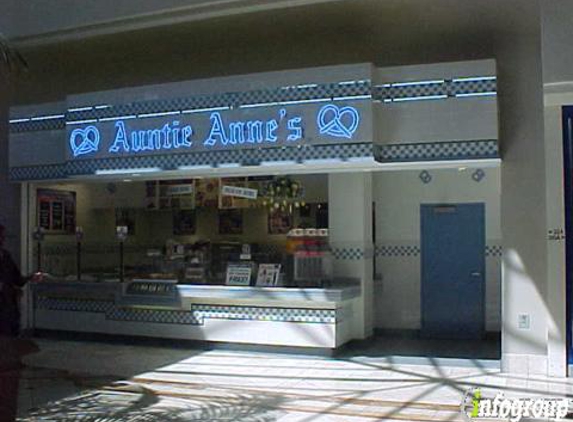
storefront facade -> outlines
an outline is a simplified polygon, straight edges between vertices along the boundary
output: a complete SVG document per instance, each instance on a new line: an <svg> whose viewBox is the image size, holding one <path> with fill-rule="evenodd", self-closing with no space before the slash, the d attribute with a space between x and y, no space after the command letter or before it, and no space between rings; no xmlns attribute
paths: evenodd
<svg viewBox="0 0 573 422"><path fill-rule="evenodd" d="M174 23L169 44L143 31L131 36L121 32L105 38L105 43L82 41L70 51L47 46L53 61L39 49L26 52L38 70L37 56L48 62L46 74L20 84L16 102L22 105L54 100L58 103L12 109L10 119L65 115L51 122L61 145L45 149L46 143L35 143L46 152L46 162L36 161L29 167L21 154L19 163L11 163L11 182L0 185L3 194L15 199L14 188L22 186L22 198L0 216L17 227L19 214L30 219L36 202L31 193L64 180L75 187L99 180L102 191L111 182L119 191L137 191L123 182L127 175L94 175L95 170L160 167L162 172L138 177L148 180L203 177L207 169L215 178L231 176L320 173L331 182L321 200L349 206L348 192L372 192L359 209L339 213L346 227L350 212L358 238L348 240L359 247L371 235L361 227L371 227L374 271L365 259L353 263L359 271L372 272L374 300L364 319L374 329L418 329L421 325L422 244L420 225L420 204L484 202L485 206L485 278L494 287L486 288L485 329L502 333L501 362L503 371L525 374L566 375L566 321L570 320L566 311L563 168L563 106L571 105L570 66L564 61L570 54L569 5L531 0L491 5L468 1L453 10L448 2L434 1L432 12L419 14L427 5L414 1L394 9L386 2L334 2L234 17L193 25L194 29L183 30ZM382 165L399 171L391 173L374 169L371 163L349 160L337 165L309 160L326 158L319 154L300 165L300 156L289 152L281 165L261 166L268 157L252 152L236 154L228 162L241 164L232 168L213 167L222 155L199 162L181 162L188 152L177 152L177 163L150 165L151 157L165 156L158 151L142 151L131 157L145 167L135 167L121 151L123 159L102 157L100 162L90 162L88 153L71 160L67 120L68 108L156 100L149 84L226 75L253 74L262 70L309 69L326 64L376 62L365 72L373 84L450 80L468 73L436 71L396 75L384 80L383 70L404 63L433 63L472 59L495 56L495 72L474 72L471 76L495 75L499 120L497 135L462 137L459 131L479 113L432 126L423 115L435 121L440 104L460 105L472 103L441 98L443 84L428 85L422 95L439 96L432 100L384 103L384 94L365 107L372 112L373 143L406 144L411 146L374 146L369 156L389 161ZM445 169L449 164L427 161L430 149L411 144L470 139L499 139L494 157L504 160L490 166L448 161L454 170ZM30 234L37 221L22 223L22 234L8 239L15 248L21 237L23 268L34 268L34 249ZM86 92L140 85L139 96L124 89L125 101L112 97L110 103L86 94L87 101L72 101L71 92ZM266 111L251 118L220 110L224 123L274 120L279 105L269 106ZM134 119L123 120L127 131L173 129L173 116L164 116L164 120L144 117L154 125L133 127ZM269 87L339 82L338 78L311 78L307 76L288 82L278 77ZM198 127L194 142L207 140L211 112L205 111ZM261 87L253 82L254 87L198 89L201 95L222 92L250 92ZM405 119L391 114L402 107L421 110L421 117ZM287 105L308 123L313 121L303 109ZM343 187L347 195L330 196L335 185ZM294 26L304 28L301 36L286 36ZM210 167L179 171L175 169L186 164ZM367 220L374 203L374 225L358 223ZM334 216L329 211L331 243L334 239ZM38 131L45 142L51 142L50 130ZM134 111L143 114L172 110L158 109ZM112 140L108 137L99 144L106 146L108 155ZM92 119L111 117L91 110ZM106 194L101 199L111 207L117 206ZM332 147L319 148L316 142L312 154ZM359 80L354 75L345 75L344 80ZM174 93L164 98L188 98ZM422 139L419 132L436 134ZM357 17L352 23L347 20L349 13ZM368 332L367 323L361 325L363 334ZM445 150L432 150L438 158ZM331 100L339 109L345 103ZM104 64L118 63L116 70ZM30 169L36 168L43 174L33 174ZM105 161L123 163L114 167ZM54 257L61 249L51 249Z"/></svg>
<svg viewBox="0 0 573 422"><path fill-rule="evenodd" d="M434 336L461 335L474 325L477 337L500 330L500 298L499 163L495 61L481 61L377 69L370 64L341 66L193 81L71 96L63 103L12 108L10 123L10 178L23 185L22 218L28 244L25 252L27 269L41 268L55 273L53 283L34 286L28 315L31 328L333 349L353 339L366 339L377 329L432 331ZM321 231L317 225L301 226L301 203L317 214L322 204L328 211L325 238L332 267L326 284L307 280L307 288L285 271L289 236L253 235L263 229L251 221L244 231L221 236L221 212L226 199L240 197L249 204L242 213L275 213L267 186L283 176L292 177L304 193L286 209L275 203L287 214L294 214L288 229ZM283 266L283 287L261 287L252 273L249 287L229 286L229 261L219 262L228 279L174 277L172 271L152 267L152 255L168 261L174 243L186 251L180 257L183 272L192 271L193 245L214 239L248 245L260 252L274 247L283 257L271 262ZM430 217L444 211L453 215L467 207L478 210L477 250L456 253L463 291L454 283L437 286L430 270L437 264L448 267L447 261L431 262L432 239L442 242L423 225L424 207L431 207ZM190 206L181 206L183 194L167 216L157 217L158 203L150 207L150 196L160 201L173 194L149 194L149 189L186 191ZM192 211L198 231L182 232L179 224L185 209ZM200 202L200 185L215 184L215 206ZM119 227L127 227L126 254L123 241L114 243ZM463 321L458 312L474 303L476 310ZM219 212L218 234L206 215ZM256 265L272 264L266 253ZM130 223L120 222L118 216L132 214ZM459 323L443 310L448 303ZM131 265L134 274L123 273ZM165 231L155 227L173 225Z"/></svg>

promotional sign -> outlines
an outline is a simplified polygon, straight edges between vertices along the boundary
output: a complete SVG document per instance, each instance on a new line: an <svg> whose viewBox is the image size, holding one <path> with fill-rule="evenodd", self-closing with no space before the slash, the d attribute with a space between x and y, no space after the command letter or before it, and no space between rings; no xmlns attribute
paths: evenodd
<svg viewBox="0 0 573 422"><path fill-rule="evenodd" d="M223 185L221 189L221 195L236 197L250 199L257 199L258 193L257 189L244 188L233 186Z"/></svg>
<svg viewBox="0 0 573 422"><path fill-rule="evenodd" d="M281 264L260 264L258 268L258 272L256 285L262 287L269 286L276 286L278 285L281 267Z"/></svg>
<svg viewBox="0 0 573 422"><path fill-rule="evenodd" d="M176 185L171 185L167 187L167 191L165 195L170 196L188 195L194 193L194 188L193 184L180 184Z"/></svg>
<svg viewBox="0 0 573 422"><path fill-rule="evenodd" d="M226 279L226 285L249 286L250 284L252 272L252 265L249 263L230 263L227 268Z"/></svg>
<svg viewBox="0 0 573 422"><path fill-rule="evenodd" d="M291 146L306 144L327 144L372 141L371 103L362 101L329 101L312 104L302 104L279 106L255 105L245 108L220 107L215 111L200 111L192 110L110 117L89 122L67 122L68 159L92 158L179 153L181 152Z"/></svg>
<svg viewBox="0 0 573 422"><path fill-rule="evenodd" d="M50 189L37 189L37 221L38 227L40 227L48 233L64 233L71 234L75 233L76 221L76 192L54 190Z"/></svg>

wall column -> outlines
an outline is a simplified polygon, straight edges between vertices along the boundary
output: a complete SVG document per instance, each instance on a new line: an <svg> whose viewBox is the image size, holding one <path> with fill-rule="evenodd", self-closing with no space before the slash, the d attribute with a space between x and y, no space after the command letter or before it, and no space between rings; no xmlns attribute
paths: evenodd
<svg viewBox="0 0 573 422"><path fill-rule="evenodd" d="M500 138L503 162L501 168L501 224L503 248L502 279L502 371L527 375L532 374L547 374L548 313L547 298L548 261L547 256L546 181L541 50L539 15L536 11L536 4L532 1L529 13L519 27L508 29L506 33L498 34L498 83L500 114Z"/></svg>
<svg viewBox="0 0 573 422"><path fill-rule="evenodd" d="M361 338L367 338L373 334L374 309L373 302L373 255L372 232L372 173L361 173L347 173L329 174L329 222L330 242L334 256L334 276L339 277L349 277L360 278L362 291L360 302L360 314L354 316L356 322L355 335Z"/></svg>

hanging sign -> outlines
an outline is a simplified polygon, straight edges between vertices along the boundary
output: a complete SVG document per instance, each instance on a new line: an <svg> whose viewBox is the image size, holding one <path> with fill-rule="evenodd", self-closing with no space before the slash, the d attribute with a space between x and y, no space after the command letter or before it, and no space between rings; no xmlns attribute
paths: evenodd
<svg viewBox="0 0 573 422"><path fill-rule="evenodd" d="M221 189L221 194L225 196L229 196L250 199L257 199L258 193L258 189L245 188L234 186L224 185Z"/></svg>

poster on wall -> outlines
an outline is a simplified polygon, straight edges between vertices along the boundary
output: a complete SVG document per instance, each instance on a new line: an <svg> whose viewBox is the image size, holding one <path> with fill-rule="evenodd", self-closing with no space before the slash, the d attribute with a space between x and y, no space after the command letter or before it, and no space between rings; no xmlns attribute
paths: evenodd
<svg viewBox="0 0 573 422"><path fill-rule="evenodd" d="M217 208L219 201L219 179L200 179L196 181L196 194L195 198L197 207L206 207Z"/></svg>
<svg viewBox="0 0 573 422"><path fill-rule="evenodd" d="M219 234L228 235L238 235L243 233L243 219L242 210L238 209L232 209L228 210L219 210L218 216Z"/></svg>
<svg viewBox="0 0 573 422"><path fill-rule="evenodd" d="M63 191L48 189L37 189L37 225L44 230L46 234L74 234L76 225L76 193L71 191Z"/></svg>
<svg viewBox="0 0 573 422"><path fill-rule="evenodd" d="M270 210L268 214L268 233L273 235L284 234L288 233L292 226L292 218L291 214L285 211L277 210Z"/></svg>
<svg viewBox="0 0 573 422"><path fill-rule="evenodd" d="M195 210L190 210L185 209L181 210L173 210L173 235L194 235L196 232L196 214Z"/></svg>

